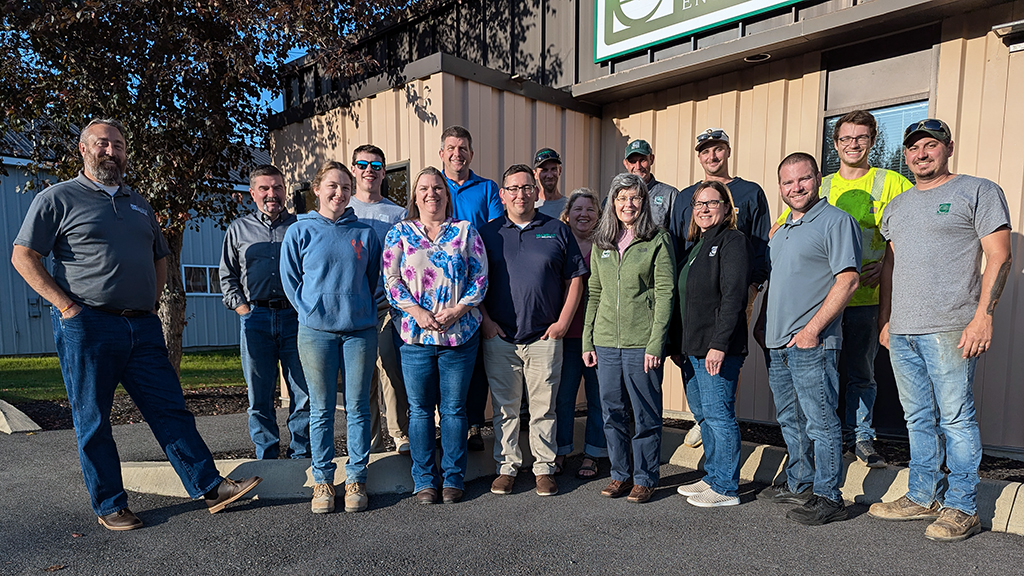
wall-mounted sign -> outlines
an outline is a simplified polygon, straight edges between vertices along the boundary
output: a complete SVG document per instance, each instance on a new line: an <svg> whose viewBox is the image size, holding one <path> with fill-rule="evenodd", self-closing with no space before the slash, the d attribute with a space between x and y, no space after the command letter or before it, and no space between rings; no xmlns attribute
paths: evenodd
<svg viewBox="0 0 1024 576"><path fill-rule="evenodd" d="M646 48L676 38L794 3L800 0L596 0L596 32L595 61L599 62L626 53Z"/></svg>

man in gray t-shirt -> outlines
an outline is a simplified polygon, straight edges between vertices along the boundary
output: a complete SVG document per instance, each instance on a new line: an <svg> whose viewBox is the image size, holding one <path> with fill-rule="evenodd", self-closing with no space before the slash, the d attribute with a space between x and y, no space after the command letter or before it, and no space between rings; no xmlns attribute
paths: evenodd
<svg viewBox="0 0 1024 576"><path fill-rule="evenodd" d="M408 429L408 402L402 372L394 346L394 319L399 315L393 315L384 294L383 277L380 277L376 293L378 324L378 358L371 382L370 399L371 429L371 451L379 451L384 447L381 432L381 403L385 412L388 430L398 452L405 454L409 452ZM382 245L388 232L394 224L405 218L407 210L382 196L381 189L386 176L384 152L375 145L367 144L358 147L353 151L351 169L355 178L354 191L349 203L360 222L370 225L377 234ZM410 196L414 198L416 182L412 182Z"/></svg>
<svg viewBox="0 0 1024 576"><path fill-rule="evenodd" d="M907 421L911 453L908 493L893 502L872 504L869 515L885 520L936 519L925 531L926 538L942 541L962 540L981 530L977 509L978 471L982 450L972 391L976 358L989 349L993 332L993 315L1011 268L1009 211L1000 186L986 179L950 173L948 163L954 148L950 129L942 120L928 119L909 125L903 139L905 158L917 184L891 201L883 213L880 231L889 243L882 274L879 316L881 343L889 348L893 370ZM948 488L940 495L943 462L949 469ZM982 254L987 261L983 275L979 276Z"/></svg>
<svg viewBox="0 0 1024 576"><path fill-rule="evenodd" d="M787 513L788 519L807 525L819 525L848 518L839 488L842 472L842 447L840 423L836 412L838 405L838 358L842 339L841 314L859 284L862 243L859 225L853 217L818 197L821 176L813 156L796 152L786 157L779 166L780 194L792 212L768 243L770 268L769 287L754 335L766 349L769 380L788 454L787 486L764 491L760 497L779 503L801 504Z"/></svg>
<svg viewBox="0 0 1024 576"><path fill-rule="evenodd" d="M558 220L568 198L560 192L560 182L563 171L561 158L557 151L550 148L541 148L535 155L533 166L535 178L540 187L536 207L537 211Z"/></svg>
<svg viewBox="0 0 1024 576"><path fill-rule="evenodd" d="M73 414L81 467L93 509L101 526L114 531L132 530L144 524L129 508L109 417L116 387L121 384L132 397L192 499L204 499L211 513L216 513L254 488L262 480L258 477L237 481L220 477L209 449L197 431L193 415L186 407L178 375L169 361L160 319L154 312L167 275L166 258L170 253L150 204L121 181L128 161L124 126L113 119L94 119L80 133L79 149L85 165L79 177L50 186L35 196L14 243L11 263L32 289L50 303L55 345ZM43 266L42 258L52 255L54 275Z"/></svg>

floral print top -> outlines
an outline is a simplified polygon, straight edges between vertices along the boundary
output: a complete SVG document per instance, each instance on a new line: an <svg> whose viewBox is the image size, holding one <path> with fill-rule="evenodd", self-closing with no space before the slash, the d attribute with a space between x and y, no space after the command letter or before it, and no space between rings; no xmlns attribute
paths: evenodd
<svg viewBox="0 0 1024 576"><path fill-rule="evenodd" d="M477 307L483 301L487 287L487 261L482 240L470 222L449 218L442 225L434 241L430 241L422 224L418 221L404 220L393 226L386 236L382 258L382 271L387 299L401 314L400 335L404 343L447 346L458 346L469 340L479 328L482 317ZM412 315L401 308L418 305L434 314L461 303L472 308L445 331L422 330Z"/></svg>

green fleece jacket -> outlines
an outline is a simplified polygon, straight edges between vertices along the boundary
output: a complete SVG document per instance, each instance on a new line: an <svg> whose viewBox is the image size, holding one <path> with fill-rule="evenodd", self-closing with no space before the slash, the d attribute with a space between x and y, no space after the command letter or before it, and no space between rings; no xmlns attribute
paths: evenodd
<svg viewBox="0 0 1024 576"><path fill-rule="evenodd" d="M674 252L669 234L662 229L649 241L634 240L625 250L621 258L618 251L601 249L595 244L592 249L588 299L583 334L583 352L594 351L596 346L616 348L644 348L646 354L663 357L672 312L675 265Z"/></svg>

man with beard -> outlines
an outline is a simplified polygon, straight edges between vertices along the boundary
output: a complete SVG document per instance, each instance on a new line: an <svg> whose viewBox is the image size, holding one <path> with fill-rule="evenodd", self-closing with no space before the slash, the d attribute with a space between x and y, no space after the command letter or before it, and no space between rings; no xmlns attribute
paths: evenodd
<svg viewBox="0 0 1024 576"><path fill-rule="evenodd" d="M623 165L628 172L642 178L648 189L652 217L656 225L668 229L676 197L679 193L677 189L665 183L657 181L652 172L655 156L649 143L645 140L638 139L631 142L626 147L623 160Z"/></svg>
<svg viewBox="0 0 1024 576"><path fill-rule="evenodd" d="M141 528L143 522L129 510L109 418L115 389L119 382L132 397L192 499L204 499L212 514L249 492L262 480L258 477L236 481L219 476L212 455L196 429L194 417L186 407L178 376L169 360L160 320L154 312L167 275L166 258L170 252L150 204L121 181L128 162L123 125L111 119L94 119L81 131L79 147L85 167L78 177L49 187L34 198L13 247L12 264L32 288L51 303L54 339L73 415L83 475L99 524L113 531ZM50 275L41 258L52 253L54 274Z"/></svg>
<svg viewBox="0 0 1024 576"><path fill-rule="evenodd" d="M764 490L759 497L778 503L801 504L787 513L788 518L804 525L819 525L846 519L848 515L839 487L843 473L840 423L836 412L838 404L838 359L842 341L842 311L859 284L862 246L860 228L853 217L818 197L821 176L815 158L799 151L786 157L778 167L780 195L792 212L769 242L770 277L766 296L754 332L755 339L767 352L768 377L788 455L786 485Z"/></svg>
<svg viewBox="0 0 1024 576"><path fill-rule="evenodd" d="M285 296L279 273L281 243L288 228L297 218L285 208L285 187L282 173L274 166L262 165L250 172L250 194L258 210L236 220L229 226L224 240L220 265L220 281L224 304L240 316L240 344L243 373L248 387L248 428L258 459L277 459L280 451L280 439L275 407L279 363L289 390L289 407L288 426L291 437L287 455L295 459L310 457L308 389L299 358L297 345L298 315Z"/></svg>
<svg viewBox="0 0 1024 576"><path fill-rule="evenodd" d="M562 173L562 160L557 152L550 148L542 148L535 153L534 164L534 175L540 186L538 198L536 204L536 209L543 214L558 220L568 199L559 191L559 183Z"/></svg>

